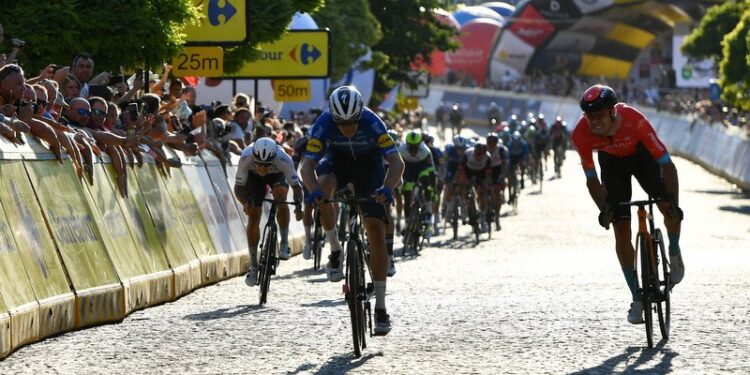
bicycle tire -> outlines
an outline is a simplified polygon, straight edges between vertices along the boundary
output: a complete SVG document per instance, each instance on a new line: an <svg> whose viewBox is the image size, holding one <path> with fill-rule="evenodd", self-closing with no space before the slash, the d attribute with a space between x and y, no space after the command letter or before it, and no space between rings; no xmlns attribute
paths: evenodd
<svg viewBox="0 0 750 375"><path fill-rule="evenodd" d="M313 238L312 249L314 261L313 269L317 271L320 269L322 249L324 240L322 229L320 221L320 213L316 209L315 219L315 223L313 233Z"/></svg>
<svg viewBox="0 0 750 375"><path fill-rule="evenodd" d="M347 244L347 290L346 298L349 306L352 332L352 340L355 357L360 357L365 344L364 339L364 330L365 328L363 300L360 296L364 291L361 269L358 250L356 247L356 241L352 239Z"/></svg>
<svg viewBox="0 0 750 375"><path fill-rule="evenodd" d="M475 244L479 244L480 239L479 239L481 231L479 227L479 223L477 210L475 206L476 203L474 201L475 199L473 194L469 194L467 198L468 202L468 215L469 223L472 228L472 230L475 235Z"/></svg>
<svg viewBox="0 0 750 375"><path fill-rule="evenodd" d="M458 198L454 197L453 196L451 204L452 212L451 223L453 231L453 240L457 240L458 238L458 224L459 220L458 205Z"/></svg>
<svg viewBox="0 0 750 375"><path fill-rule="evenodd" d="M649 250L649 244L644 236L639 234L638 239L641 268L642 296L644 319L648 347L653 349L653 318L651 294L652 286L651 284L652 278Z"/></svg>
<svg viewBox="0 0 750 375"><path fill-rule="evenodd" d="M272 227L267 232L263 242L263 246L261 252L259 281L259 305L264 305L267 301L267 297L270 286L270 280L272 272L272 264L274 260L273 253L275 250L275 232Z"/></svg>
<svg viewBox="0 0 750 375"><path fill-rule="evenodd" d="M667 254L664 246L664 242L662 233L659 229L655 229L652 240L654 249L658 249L657 256L661 256L661 273L658 275L660 287L660 293L659 300L657 304L657 311L660 329L663 340L668 340L670 331L670 325L671 303L670 301L671 287L669 263L667 261Z"/></svg>

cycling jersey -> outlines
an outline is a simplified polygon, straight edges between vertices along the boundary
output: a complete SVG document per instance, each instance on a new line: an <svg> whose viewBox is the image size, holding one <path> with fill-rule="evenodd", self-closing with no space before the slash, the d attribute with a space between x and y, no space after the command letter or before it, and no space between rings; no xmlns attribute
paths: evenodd
<svg viewBox="0 0 750 375"><path fill-rule="evenodd" d="M429 148L423 143L419 143L419 148L416 154L412 154L409 150L409 146L403 142L399 147L398 150L402 158L406 164L412 164L421 162L431 158L432 154Z"/></svg>
<svg viewBox="0 0 750 375"><path fill-rule="evenodd" d="M666 148L657 136L655 131L644 115L634 108L619 102L615 107L620 118L620 127L612 137L594 135L590 130L588 121L584 116L579 120L572 134L572 140L581 158L582 166L588 177L596 176L596 172L593 159L593 149L615 157L625 157L635 155L638 144L642 143L653 158L661 165L667 163L670 159Z"/></svg>
<svg viewBox="0 0 750 375"><path fill-rule="evenodd" d="M346 159L355 161L383 157L398 151L393 140L387 133L385 125L379 117L368 108L364 108L355 135L350 138L343 135L339 130L328 109L318 118L310 131L311 137L307 144L305 157L319 162L325 154L337 159Z"/></svg>
<svg viewBox="0 0 750 375"><path fill-rule="evenodd" d="M472 147L467 150L464 157L463 164L468 170L475 171L481 171L486 169L490 167L491 162L491 158L490 153L486 151L482 154L476 156L475 148Z"/></svg>
<svg viewBox="0 0 750 375"><path fill-rule="evenodd" d="M300 185L300 181L293 162L291 158L279 144L276 148L276 156L272 161L271 165L266 169L266 174L282 173L290 185ZM245 186L250 173L258 176L255 156L252 154L254 143L244 149L241 154L237 169L235 184L239 186Z"/></svg>
<svg viewBox="0 0 750 375"><path fill-rule="evenodd" d="M493 149L488 146L488 152L490 153L491 163L492 167L500 166L506 163L509 158L508 149L504 146L497 146Z"/></svg>
<svg viewBox="0 0 750 375"><path fill-rule="evenodd" d="M295 143L293 149L294 149L294 153L293 160L296 169L298 167L304 155L307 145L309 138L306 136L298 139Z"/></svg>
<svg viewBox="0 0 750 375"><path fill-rule="evenodd" d="M435 171L432 156L432 154L429 149L424 143L420 143L419 149L415 155L412 155L408 150L408 146L403 142L399 148L399 152L404 160L405 166L403 177L404 182L403 187L403 191L412 191L415 182L422 178L427 177Z"/></svg>

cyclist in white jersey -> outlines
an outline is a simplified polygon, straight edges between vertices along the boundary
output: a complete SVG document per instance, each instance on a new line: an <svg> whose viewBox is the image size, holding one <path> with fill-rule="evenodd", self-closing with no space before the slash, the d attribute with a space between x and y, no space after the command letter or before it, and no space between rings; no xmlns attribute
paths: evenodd
<svg viewBox="0 0 750 375"><path fill-rule="evenodd" d="M408 219L410 214L411 193L417 183L421 181L425 189L422 190L424 208L427 215L424 220L428 227L431 227L432 204L435 182L435 169L431 151L427 145L423 142L421 130L410 130L406 136L405 142L400 145L398 149L405 164L405 168L403 176L403 183L400 189L403 194L404 202L404 217ZM424 235L428 237L432 234L429 231Z"/></svg>
<svg viewBox="0 0 750 375"><path fill-rule="evenodd" d="M472 147L467 150L462 161L461 165L470 185L475 186L476 188L480 211L480 225L482 232L486 232L488 228L485 218L487 205L486 184L491 179L491 156L487 150L487 146L483 141L479 141Z"/></svg>
<svg viewBox="0 0 750 375"><path fill-rule="evenodd" d="M245 213L249 215L249 220L247 228L247 235L251 261L245 281L248 286L255 286L257 279L257 248L260 237L259 225L262 213L263 200L266 194L266 186L270 186L273 199L279 201L286 201L290 184L293 189L295 208L295 217L297 221L301 220L303 215L301 208L303 194L300 180L295 170L293 161L277 143L272 138L261 138L245 148L241 155L237 170L234 189L237 199L242 203ZM288 204L278 205L276 219L279 227L280 241L279 255L280 259L285 260L291 258L291 251L288 240L289 214Z"/></svg>

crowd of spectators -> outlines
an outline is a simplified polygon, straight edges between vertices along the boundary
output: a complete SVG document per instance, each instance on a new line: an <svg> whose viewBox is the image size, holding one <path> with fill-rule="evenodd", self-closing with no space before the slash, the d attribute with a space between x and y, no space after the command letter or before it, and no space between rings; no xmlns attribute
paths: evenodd
<svg viewBox="0 0 750 375"><path fill-rule="evenodd" d="M612 87L618 94L621 101L638 106L647 106L663 111L691 116L695 119L700 119L710 124L719 124L728 128L743 129L750 137L750 115L719 100L710 100L710 90L706 88L667 88L657 80L638 80L631 78L626 80L613 78L582 76L568 73L550 74L534 73L516 78L509 74L497 80L487 80L479 86L471 75L459 72L449 71L446 75L433 80L433 82L473 87L480 86L484 88L539 95L546 95L578 98L585 89L596 83L603 83Z"/></svg>

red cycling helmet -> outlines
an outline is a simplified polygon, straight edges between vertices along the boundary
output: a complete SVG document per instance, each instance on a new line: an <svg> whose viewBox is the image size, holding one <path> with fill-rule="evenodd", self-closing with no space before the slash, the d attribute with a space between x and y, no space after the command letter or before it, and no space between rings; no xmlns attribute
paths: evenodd
<svg viewBox="0 0 750 375"><path fill-rule="evenodd" d="M597 84L587 89L583 94L580 101L580 107L584 113L598 112L603 109L613 107L618 101L615 92L611 87Z"/></svg>

